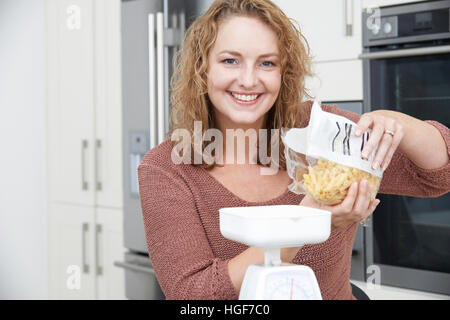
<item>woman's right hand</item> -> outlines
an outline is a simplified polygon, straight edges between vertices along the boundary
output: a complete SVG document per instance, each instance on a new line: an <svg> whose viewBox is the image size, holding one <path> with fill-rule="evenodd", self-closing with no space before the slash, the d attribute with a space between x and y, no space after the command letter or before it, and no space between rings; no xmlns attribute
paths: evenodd
<svg viewBox="0 0 450 320"><path fill-rule="evenodd" d="M367 180L363 180L359 183L355 182L349 188L346 198L340 204L332 206L325 205L317 201L311 195L306 195L301 202L300 205L330 211L332 214L332 225L337 228L344 228L354 223L363 221L369 217L374 211L380 202L380 199L371 200L371 185Z"/></svg>

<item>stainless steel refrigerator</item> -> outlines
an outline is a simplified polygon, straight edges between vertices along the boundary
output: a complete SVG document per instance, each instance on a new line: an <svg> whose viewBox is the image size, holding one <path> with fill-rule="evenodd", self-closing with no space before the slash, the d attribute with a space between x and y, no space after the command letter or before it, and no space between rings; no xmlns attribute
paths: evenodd
<svg viewBox="0 0 450 320"><path fill-rule="evenodd" d="M131 299L161 299L165 298L158 284L147 250L138 187L137 168L145 154L164 140L169 129L168 122L170 108L169 99L170 94L169 87L170 79L173 72L173 59L180 46L186 30L193 20L206 11L213 0L122 0L121 6L122 42L122 83L123 133L124 193L123 197L124 209L124 245L127 250L122 261L115 262L115 266L125 268L125 278L126 298Z"/></svg>

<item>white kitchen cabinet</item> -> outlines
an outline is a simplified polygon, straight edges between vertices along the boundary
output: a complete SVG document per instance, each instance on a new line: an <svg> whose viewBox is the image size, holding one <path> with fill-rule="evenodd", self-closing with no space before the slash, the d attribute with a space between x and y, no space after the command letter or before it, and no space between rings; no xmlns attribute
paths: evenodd
<svg viewBox="0 0 450 320"><path fill-rule="evenodd" d="M46 0L47 20L47 66L48 70L47 89L49 209L49 232L50 296L55 299L124 299L124 275L122 269L113 266L113 260L123 260L122 229L123 225L122 160L121 60L120 55L120 0ZM77 266L82 269L81 288L68 288L67 280L72 274L66 272L77 272Z"/></svg>
<svg viewBox="0 0 450 320"><path fill-rule="evenodd" d="M54 202L82 205L93 205L117 208L122 208L122 164L120 70L120 0L47 0L48 38L48 92L49 188L50 200Z"/></svg>
<svg viewBox="0 0 450 320"><path fill-rule="evenodd" d="M355 101L363 99L363 81L362 60L349 60L347 61L323 62L313 64L313 70L315 76L306 80L306 86L312 95L323 102L332 101Z"/></svg>
<svg viewBox="0 0 450 320"><path fill-rule="evenodd" d="M96 188L96 206L116 208L123 208L122 159L122 107L121 84L121 41L120 0L95 0L95 59L95 143L97 147L95 176Z"/></svg>
<svg viewBox="0 0 450 320"><path fill-rule="evenodd" d="M361 21L362 11L361 0L325 0L321 1L307 0L298 1L286 0L275 0L276 4L291 18L298 22L302 33L305 37L310 46L314 76L306 80L306 86L314 97L324 102L329 101L342 101L363 100L362 62L358 58L362 51L362 38Z"/></svg>
<svg viewBox="0 0 450 320"><path fill-rule="evenodd" d="M93 28L93 8L92 1L86 0L75 1L59 0L47 0L47 35L48 55L47 64L48 68L47 91L48 103L47 107L48 125L49 192L51 201L84 205L95 205L95 171L95 148L93 136L95 125L94 101Z"/></svg>
<svg viewBox="0 0 450 320"><path fill-rule="evenodd" d="M97 260L97 298L103 300L121 300L126 299L125 294L125 278L124 269L114 266L114 262L123 260L125 251L123 241L123 216L121 210L98 208L96 211L96 226L97 236L96 240Z"/></svg>
<svg viewBox="0 0 450 320"><path fill-rule="evenodd" d="M303 34L306 38L311 48L312 57L314 62L330 61L356 59L362 51L361 24L361 1L357 0L304 0L300 1L284 0L275 0L274 2L284 11L287 16L297 21Z"/></svg>
<svg viewBox="0 0 450 320"><path fill-rule="evenodd" d="M88 300L95 299L95 259L95 232L94 209L88 206L81 206L58 204L50 204L49 209L49 291L50 299L84 299Z"/></svg>
<svg viewBox="0 0 450 320"><path fill-rule="evenodd" d="M50 222L49 243L50 261L49 265L50 277L50 299L86 299L117 300L126 299L124 282L125 278L123 269L114 266L114 261L122 260L124 252L123 245L123 230L122 212L118 210L97 208L94 216L94 209L90 207L60 204L51 204L49 215Z"/></svg>

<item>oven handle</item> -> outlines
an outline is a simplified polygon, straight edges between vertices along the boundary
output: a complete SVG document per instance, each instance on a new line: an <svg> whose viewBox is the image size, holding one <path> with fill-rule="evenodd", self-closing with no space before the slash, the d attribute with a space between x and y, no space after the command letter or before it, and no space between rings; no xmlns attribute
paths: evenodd
<svg viewBox="0 0 450 320"><path fill-rule="evenodd" d="M445 45L447 46L443 46L420 48L408 49L387 51L368 53L364 53L359 55L359 59L366 60L396 58L414 56L426 55L435 54L441 54L450 53L450 45Z"/></svg>

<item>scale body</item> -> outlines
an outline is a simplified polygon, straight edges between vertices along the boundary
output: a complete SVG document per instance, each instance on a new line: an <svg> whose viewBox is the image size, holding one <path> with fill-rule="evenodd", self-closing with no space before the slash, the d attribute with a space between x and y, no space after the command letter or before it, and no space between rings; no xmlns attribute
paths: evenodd
<svg viewBox="0 0 450 320"><path fill-rule="evenodd" d="M244 278L239 296L239 300L321 300L322 298L317 280L313 271L309 266L282 263L280 257L280 248L297 247L309 244L321 243L327 240L331 231L331 212L302 206L289 206L243 207L227 208L220 209L220 229L223 237L251 246L264 249L264 265L249 265Z"/></svg>
<svg viewBox="0 0 450 320"><path fill-rule="evenodd" d="M263 265L252 265L247 269L241 289L239 297L240 300L322 300L320 289L313 270L307 266L287 264L281 264L283 265L266 267Z"/></svg>

